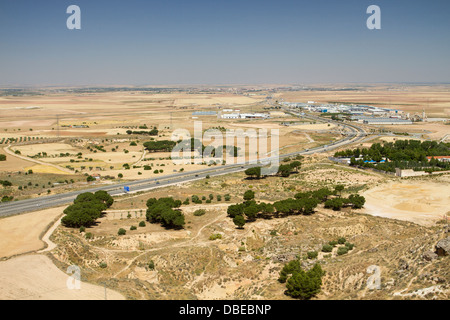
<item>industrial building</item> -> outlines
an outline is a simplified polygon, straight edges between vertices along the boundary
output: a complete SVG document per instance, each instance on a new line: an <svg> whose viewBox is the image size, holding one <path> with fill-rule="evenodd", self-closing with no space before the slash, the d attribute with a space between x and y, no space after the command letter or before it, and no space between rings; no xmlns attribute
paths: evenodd
<svg viewBox="0 0 450 320"><path fill-rule="evenodd" d="M410 120L406 120L394 118L371 118L373 119L369 119L363 120L364 125L365 124L372 125L411 125L414 123Z"/></svg>
<svg viewBox="0 0 450 320"><path fill-rule="evenodd" d="M302 103L283 102L284 105L290 108L303 109L313 112L328 113L343 113L351 115L355 115L378 116L387 116L400 115L401 111L394 109L377 107L365 105L346 105L328 104L314 105Z"/></svg>
<svg viewBox="0 0 450 320"><path fill-rule="evenodd" d="M217 112L215 111L196 111L191 114L194 116L212 116L217 115Z"/></svg>
<svg viewBox="0 0 450 320"><path fill-rule="evenodd" d="M265 119L270 118L270 115L266 113L230 113L226 114L222 114L221 117L224 119Z"/></svg>

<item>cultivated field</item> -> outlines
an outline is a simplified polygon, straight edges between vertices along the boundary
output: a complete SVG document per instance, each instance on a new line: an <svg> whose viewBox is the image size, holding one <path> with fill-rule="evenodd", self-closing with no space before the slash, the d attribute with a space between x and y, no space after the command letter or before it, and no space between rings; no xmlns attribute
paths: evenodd
<svg viewBox="0 0 450 320"><path fill-rule="evenodd" d="M423 255L449 234L445 221L450 205L449 175L403 179L385 174L332 163L329 158L335 151L304 157L301 169L288 177L272 176L261 179L247 179L244 173L236 173L119 197L95 225L84 230L65 227L59 223L64 208L56 208L0 219L0 282L0 299L104 299L106 286L108 299L292 299L283 294L287 287L276 280L284 264L298 258L305 270L318 261L326 272L318 299L448 299L450 295L448 257L426 260ZM376 86L351 87L348 91L324 85L317 89L295 91L266 88L248 94L244 89L221 90L156 88L152 91L74 89L45 89L32 94L0 95L0 154L6 155L6 161L0 161L0 180L12 183L0 187L0 198L9 201L59 193L127 180L158 178L173 173L207 168L210 163L174 165L168 152L150 152L142 145L148 141L170 140L176 129L187 129L192 136L195 121L202 121L202 129L236 130L279 129L280 153L289 153L327 144L343 138L346 132L341 126L293 117L278 108L277 99L294 102L343 103L367 104L399 109L414 114L425 108L429 117L448 117L450 108L448 86ZM241 202L244 191L254 190L257 202L271 202L294 197L295 193L335 187L343 185L342 198L358 193L367 199L363 208L334 211L320 204L312 215L295 215L249 222L239 230L227 215L227 206ZM370 134L357 147L369 147L375 142L409 139L441 139L450 132L444 123L423 122L408 126L363 127ZM182 204L181 209L187 223L182 230L171 230L146 221L146 203L149 198L172 197L183 202L195 195L203 199L201 204ZM221 119L216 116L193 115L194 111L218 111L235 108L243 112L270 112L272 118L264 120ZM336 246L330 253L321 252L322 245L343 236L356 246L348 254L338 255ZM81 267L82 291L67 289L67 268L72 265ZM370 275L366 269L372 265L378 265L382 274L382 290L368 290L366 284ZM131 131L146 131L158 128L158 134L153 136ZM307 252L318 252L317 258L307 258ZM205 209L205 215L193 215L199 209ZM119 227L126 230L126 235L118 236ZM88 176L96 176L98 180L88 181ZM249 141L244 147L248 157ZM411 135L394 135L404 131Z"/></svg>

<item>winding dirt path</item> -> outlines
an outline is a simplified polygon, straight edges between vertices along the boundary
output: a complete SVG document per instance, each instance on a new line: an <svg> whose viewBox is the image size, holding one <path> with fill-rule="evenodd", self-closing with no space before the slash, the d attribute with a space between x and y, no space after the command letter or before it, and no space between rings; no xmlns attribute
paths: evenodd
<svg viewBox="0 0 450 320"><path fill-rule="evenodd" d="M10 150L11 145L9 145L6 147L2 149L8 154L12 156L17 158L35 163L40 165L49 166L64 172L68 173L72 175L74 174L74 172L66 168L53 164L41 161L31 158L15 154L15 153Z"/></svg>

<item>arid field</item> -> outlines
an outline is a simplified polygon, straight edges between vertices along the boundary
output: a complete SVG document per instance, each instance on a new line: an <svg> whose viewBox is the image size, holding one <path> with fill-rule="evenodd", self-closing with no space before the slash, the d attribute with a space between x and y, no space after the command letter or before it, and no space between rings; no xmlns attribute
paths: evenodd
<svg viewBox="0 0 450 320"><path fill-rule="evenodd" d="M105 299L105 286L107 299L292 299L284 294L286 286L278 281L280 271L288 261L299 259L303 268L308 269L317 261L326 272L321 292L315 299L448 299L450 295L448 257L427 260L423 257L440 240L449 236L450 181L448 174L406 178L334 163L328 158L334 155L335 150L303 157L300 169L288 177L270 176L260 179L250 179L242 172L116 197L114 203L93 226L83 230L63 226L60 222L65 206L0 219L0 299ZM0 95L0 155L6 155L6 161L0 161L0 180L12 183L0 187L0 198L26 199L126 181L161 177L170 174L207 168L214 164L173 164L170 152L150 152L144 148L144 142L170 140L176 129L187 129L192 135L195 121L202 121L202 129L239 130L277 129L280 133L279 151L283 154L329 144L346 136L348 131L336 122L332 124L295 117L279 107L276 101L365 104L394 108L414 114L426 109L428 117L450 117L449 86L415 86L385 85L364 86L340 85L315 87L305 90L279 90L270 86L221 90L156 88L152 91L132 90L94 90L90 88L49 88L28 92ZM255 191L255 201L271 203L293 197L296 193L334 187L343 185L342 197L357 194L363 195L366 201L362 209L346 207L337 212L319 204L312 215L296 215L263 219L248 223L240 230L227 215L227 207L242 201L245 190ZM361 142L344 148L369 147L374 143L393 142L399 140L446 141L450 126L441 121L429 121L406 126L361 126L368 134ZM178 231L146 221L147 199L169 197L182 201L194 195L204 199L201 204L183 204L180 208L186 219L186 226ZM224 109L270 113L270 119L222 119L215 115L192 114L201 111L220 111ZM354 249L340 256L336 247L329 253L321 252L322 246L341 237L354 244ZM82 290L69 290L66 285L67 267L75 265L81 269ZM369 291L366 285L371 274L366 271L370 265L377 265L381 271L382 289ZM158 134L153 136L131 131L149 130L158 128ZM308 258L308 252L319 252L315 259ZM119 227L127 230L125 235L118 236ZM193 214L200 209L206 210L202 216ZM245 145L245 157L249 148L248 140Z"/></svg>

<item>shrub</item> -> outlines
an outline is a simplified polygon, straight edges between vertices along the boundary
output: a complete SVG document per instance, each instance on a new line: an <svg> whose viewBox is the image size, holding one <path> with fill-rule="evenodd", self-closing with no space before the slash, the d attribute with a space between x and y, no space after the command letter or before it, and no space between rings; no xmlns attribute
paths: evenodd
<svg viewBox="0 0 450 320"><path fill-rule="evenodd" d="M318 252L316 251L312 251L307 253L308 259L314 259L318 257Z"/></svg>
<svg viewBox="0 0 450 320"><path fill-rule="evenodd" d="M334 241L330 241L328 244L334 247L338 244L338 241L332 240Z"/></svg>
<svg viewBox="0 0 450 320"><path fill-rule="evenodd" d="M136 226L132 226L131 225L130 230L137 230L137 227Z"/></svg>
<svg viewBox="0 0 450 320"><path fill-rule="evenodd" d="M333 248L334 247L328 244L326 246L325 244L322 248L322 252L332 252Z"/></svg>
<svg viewBox="0 0 450 320"><path fill-rule="evenodd" d="M347 253L348 253L349 249L348 248L344 246L345 247L339 247L337 253L339 255L343 255Z"/></svg>
<svg viewBox="0 0 450 320"><path fill-rule="evenodd" d="M80 230L80 233L85 232L86 228L83 226L81 226L79 230Z"/></svg>
<svg viewBox="0 0 450 320"><path fill-rule="evenodd" d="M139 227L145 227L146 225L145 221L141 221L139 224Z"/></svg>
<svg viewBox="0 0 450 320"><path fill-rule="evenodd" d="M151 260L148 265L149 270L154 270L155 269L155 265L153 260Z"/></svg>
<svg viewBox="0 0 450 320"><path fill-rule="evenodd" d="M105 269L103 268L107 268L107 264L105 262L101 262L99 265L99 267Z"/></svg>
<svg viewBox="0 0 450 320"><path fill-rule="evenodd" d="M213 241L218 239L222 239L222 235L220 234L213 234L209 237L210 238L208 239Z"/></svg>
<svg viewBox="0 0 450 320"><path fill-rule="evenodd" d="M4 187L8 187L12 186L12 183L10 181L4 180L0 180L0 185L2 185Z"/></svg>
<svg viewBox="0 0 450 320"><path fill-rule="evenodd" d="M346 239L343 237L342 237L338 239L338 244L345 244L346 243Z"/></svg>
<svg viewBox="0 0 450 320"><path fill-rule="evenodd" d="M124 235L126 234L126 230L122 228L121 227L118 231L118 234L119 236Z"/></svg>
<svg viewBox="0 0 450 320"><path fill-rule="evenodd" d="M254 199L255 198L255 194L254 191L250 190L247 190L244 194L243 198L244 198L245 201L250 201Z"/></svg>
<svg viewBox="0 0 450 320"><path fill-rule="evenodd" d="M348 250L352 250L354 248L354 244L347 242L346 241L345 246L346 248L347 246Z"/></svg>
<svg viewBox="0 0 450 320"><path fill-rule="evenodd" d="M88 239L93 239L93 234L89 232L85 234L85 238Z"/></svg>
<svg viewBox="0 0 450 320"><path fill-rule="evenodd" d="M207 212L203 209L199 209L194 212L194 216L202 216Z"/></svg>

